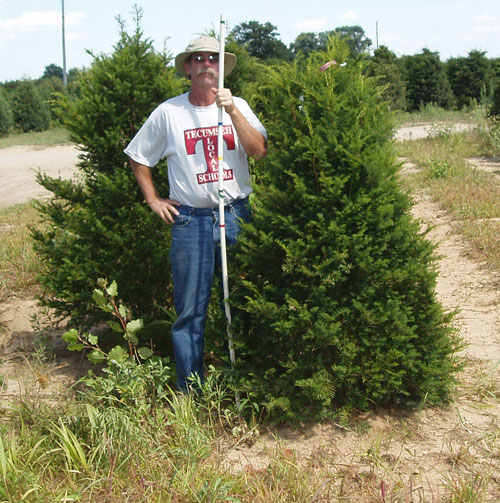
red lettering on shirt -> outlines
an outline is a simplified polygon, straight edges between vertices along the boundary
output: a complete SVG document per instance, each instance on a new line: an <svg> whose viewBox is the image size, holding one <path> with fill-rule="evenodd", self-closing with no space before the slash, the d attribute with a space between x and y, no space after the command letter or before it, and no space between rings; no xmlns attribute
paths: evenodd
<svg viewBox="0 0 500 503"><path fill-rule="evenodd" d="M186 150L187 155L191 155L195 154L197 143L202 142L207 169L204 173L197 174L198 184L218 182L218 144L217 140L218 130L218 126L213 127L199 128L184 131ZM231 125L223 126L223 139L226 145L227 150L235 150L235 141L233 129ZM224 180L233 180L233 169L224 169Z"/></svg>

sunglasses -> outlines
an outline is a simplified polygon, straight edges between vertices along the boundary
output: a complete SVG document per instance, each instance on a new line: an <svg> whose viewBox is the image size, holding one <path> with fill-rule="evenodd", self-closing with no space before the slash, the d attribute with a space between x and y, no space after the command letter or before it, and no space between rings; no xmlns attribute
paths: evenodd
<svg viewBox="0 0 500 503"><path fill-rule="evenodd" d="M197 54L192 56L192 60L197 63L203 63L208 59L209 64L210 63L218 63L219 59L219 55L217 54L210 54L207 56L199 54Z"/></svg>

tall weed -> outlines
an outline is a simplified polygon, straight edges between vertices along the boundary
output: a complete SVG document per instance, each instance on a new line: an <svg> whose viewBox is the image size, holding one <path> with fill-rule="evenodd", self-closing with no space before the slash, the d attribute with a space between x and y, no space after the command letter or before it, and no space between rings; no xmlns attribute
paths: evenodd
<svg viewBox="0 0 500 503"><path fill-rule="evenodd" d="M37 292L37 282L36 278L43 266L34 250L29 228L40 225L38 216L33 204L29 203L0 210L0 298L19 292Z"/></svg>

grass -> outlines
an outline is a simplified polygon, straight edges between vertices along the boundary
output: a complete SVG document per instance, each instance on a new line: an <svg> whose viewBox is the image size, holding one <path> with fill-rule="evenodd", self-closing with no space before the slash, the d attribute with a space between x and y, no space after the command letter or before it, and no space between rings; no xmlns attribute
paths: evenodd
<svg viewBox="0 0 500 503"><path fill-rule="evenodd" d="M483 111L477 108L466 109L461 111L447 110L431 104L428 104L418 111L409 113L407 112L396 112L394 115L394 119L397 125L413 125L425 123L446 123L457 122L466 123L477 122L478 118L483 114Z"/></svg>
<svg viewBox="0 0 500 503"><path fill-rule="evenodd" d="M500 241L497 234L500 229L500 177L495 173L483 171L466 159L474 157L500 156L500 142L486 130L480 128L470 132L455 133L446 131L432 138L396 143L397 155L421 167L419 172L406 178L404 182L410 191L426 189L435 201L448 211L453 219L457 230L466 237L474 253L494 270L500 271Z"/></svg>
<svg viewBox="0 0 500 503"><path fill-rule="evenodd" d="M0 210L0 299L13 294L31 295L36 292L37 288L36 276L40 270L41 266L40 260L33 248L29 226L39 224L39 216L33 203L27 203Z"/></svg>
<svg viewBox="0 0 500 503"><path fill-rule="evenodd" d="M24 145L29 145L34 146L68 144L70 143L69 135L66 129L62 128L53 128L46 131L38 132L13 134L5 137L0 137L0 149L10 147Z"/></svg>
<svg viewBox="0 0 500 503"><path fill-rule="evenodd" d="M127 406L118 399L114 405L95 392L80 394L75 390L61 390L50 399L41 399L41 384L36 378L22 384L25 392L0 410L0 503L105 502L189 503L193 502L288 503L350 502L377 503L492 503L499 500L500 470L500 421L497 413L488 415L489 423L480 431L472 432L463 413L463 403L487 416L489 407L500 402L498 364L485 368L472 362L467 386L463 387L449 410L422 409L413 413L390 411L356 417L354 423L307 425L297 430L281 430L281 436L271 434L263 424L246 423L235 413L230 394L214 373L207 381L207 391L199 401L169 391L154 406L141 398L141 406ZM397 144L398 154L421 166L419 173L407 176L411 188L428 190L452 214L459 228L479 253L489 257L491 267L500 270L498 247L499 182L495 176L475 170L463 159L485 153L485 140L473 134L453 134L445 132L431 139ZM14 291L30 292L37 288L34 277L41 266L34 255L27 226L37 222L36 211L31 203L0 211L0 292L3 297ZM56 372L58 362L38 358L36 368L51 378ZM447 413L451 418L449 432L436 432L430 425ZM259 440L259 451L250 449Z"/></svg>
<svg viewBox="0 0 500 503"><path fill-rule="evenodd" d="M172 392L161 405L136 409L89 402L84 395L77 399L70 393L56 405L26 398L20 400L16 408L4 413L0 426L0 501L41 503L58 501L109 502L238 502L242 503L295 502L370 502L483 503L496 501L496 489L500 474L498 443L500 434L499 424L495 424L478 440L462 430L455 433L439 450L437 481L430 481L431 474L421 468L427 464L409 448L404 448L406 437L416 438L421 427L420 417L387 421L384 427L360 435L348 429L340 433L333 430L325 443L304 456L290 442L276 438L261 450L261 462L248 458L241 464L228 461L228 453L241 452L244 461L246 441L254 442L246 433L234 434L232 427L216 428L209 419L216 412L206 404ZM427 440L432 453L433 430Z"/></svg>
<svg viewBox="0 0 500 503"><path fill-rule="evenodd" d="M469 368L473 369L473 373L462 386L461 393L469 399L485 403L488 402L495 402L500 403L500 375L499 371L500 365L500 360L491 365L479 360L479 361L469 361Z"/></svg>

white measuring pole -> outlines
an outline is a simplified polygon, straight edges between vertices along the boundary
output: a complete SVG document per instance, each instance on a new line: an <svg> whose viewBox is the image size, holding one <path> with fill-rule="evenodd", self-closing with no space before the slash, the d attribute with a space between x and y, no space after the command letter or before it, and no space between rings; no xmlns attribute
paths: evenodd
<svg viewBox="0 0 500 503"><path fill-rule="evenodd" d="M235 364L235 358L234 343L231 328L231 313L229 301L229 294L227 264L226 240L225 225L224 179L223 150L224 145L223 138L223 107L221 106L218 111L218 185L219 207L219 222L221 253L222 275L223 284L224 306L227 323L227 331L229 352L231 367L234 368ZM224 87L224 63L226 30L225 21L221 13L220 20L219 59L219 69L218 86L220 90ZM239 393L236 391L236 406L240 409L240 402Z"/></svg>

